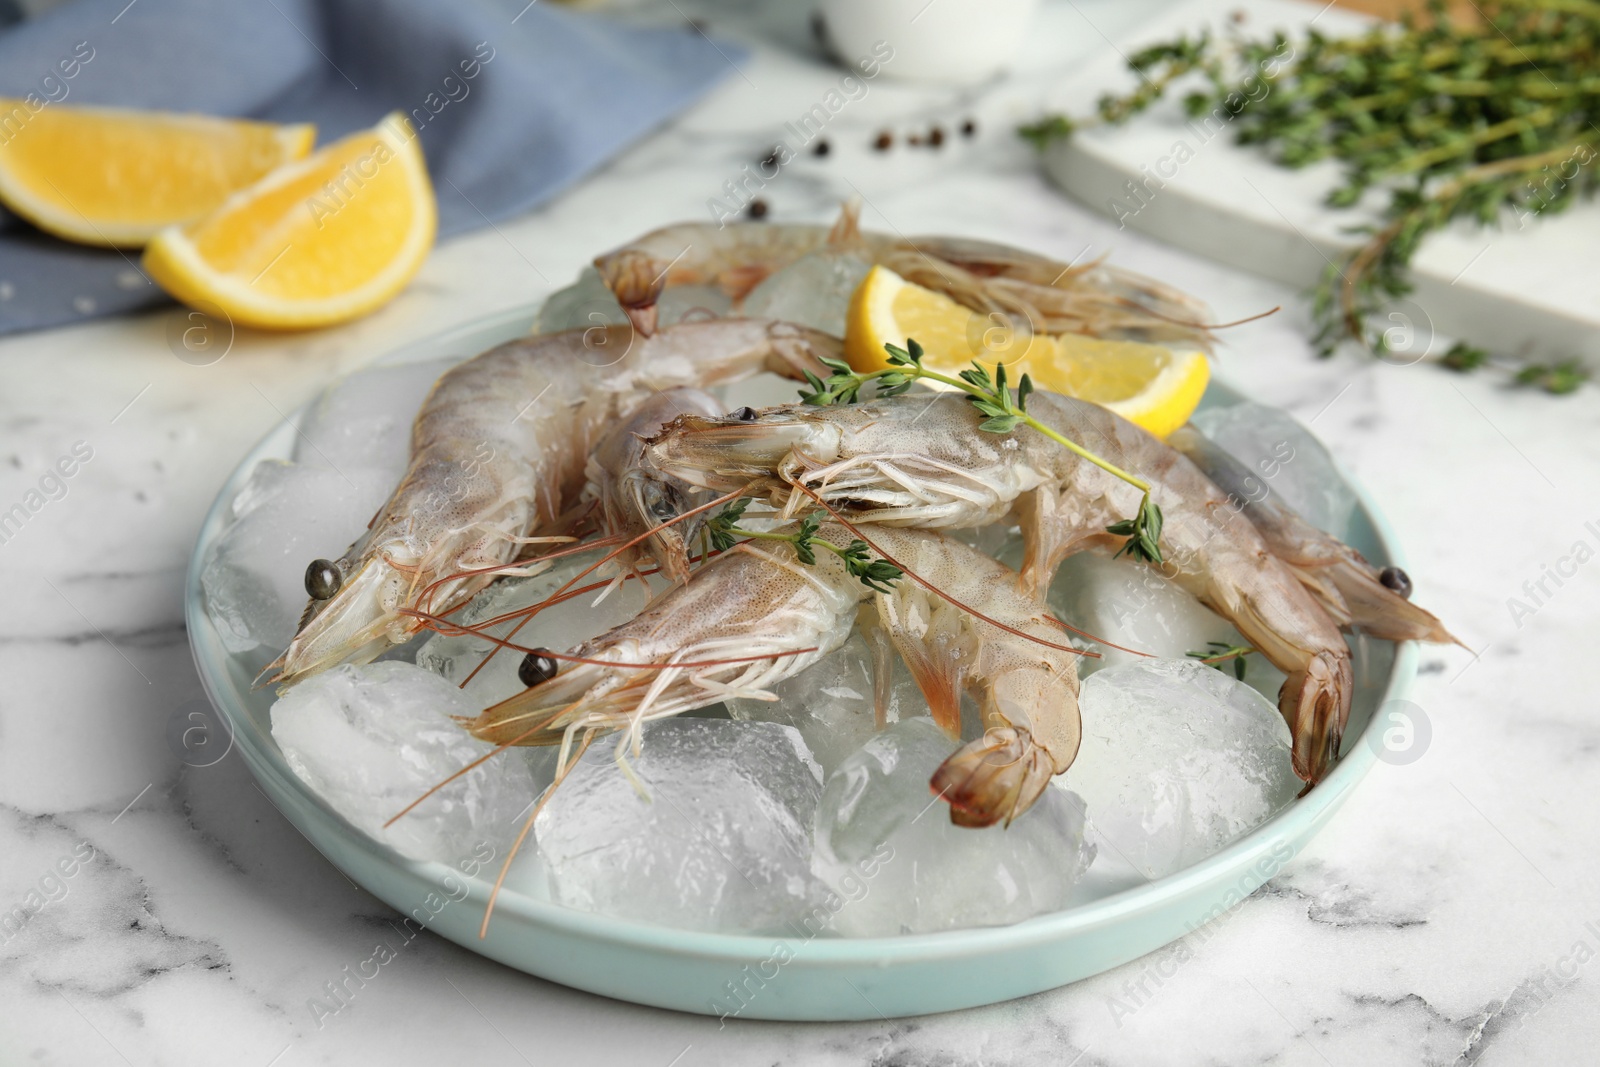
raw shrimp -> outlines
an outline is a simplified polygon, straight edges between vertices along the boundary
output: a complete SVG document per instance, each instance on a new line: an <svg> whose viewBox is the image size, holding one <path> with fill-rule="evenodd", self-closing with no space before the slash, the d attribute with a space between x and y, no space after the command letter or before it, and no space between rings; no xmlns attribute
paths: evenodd
<svg viewBox="0 0 1600 1067"><path fill-rule="evenodd" d="M450 370L434 385L415 420L408 471L361 538L337 561L315 560L307 572L307 593L312 597L290 646L274 664L285 684L339 663L364 663L414 635L422 623L402 610L414 607L446 613L498 578L529 544L552 538L529 536L558 527L584 485L585 462L593 442L621 415L658 389L734 381L765 370L795 378L818 366L817 357L839 354L839 341L807 328L762 320L716 320L678 325L643 339L627 326L599 327L520 339L498 346Z"/></svg>
<svg viewBox="0 0 1600 1067"><path fill-rule="evenodd" d="M763 279L803 256L820 250L852 251L917 283L944 293L973 310L1000 316L996 323L1013 330L1085 333L1097 336L1210 345L1204 304L1162 283L1094 261L1071 265L993 242L955 237L900 237L859 231L856 204L850 203L833 226L747 222L728 225L685 223L658 229L594 260L596 268L635 326L646 335L656 327L656 303L664 287L693 284L718 284L736 305Z"/></svg>
<svg viewBox="0 0 1600 1067"><path fill-rule="evenodd" d="M688 387L665 390L642 401L595 446L588 459L586 496L594 497L600 507L600 527L606 534L621 537L626 547L619 550L616 563L623 574L635 569L640 556L649 552L668 579L678 584L688 578L684 524L663 525L663 521L687 512L710 495L649 468L644 455L647 439L658 434L666 423L683 414L710 416L723 414L725 407L714 397L702 390Z"/></svg>
<svg viewBox="0 0 1600 1067"><path fill-rule="evenodd" d="M1124 542L1105 527L1136 513L1141 491L1026 427L1002 435L978 429L983 418L963 396L908 394L845 406L774 408L749 421L685 417L670 425L647 452L652 464L665 473L713 490L758 484L775 506L791 511L810 505L810 491L859 522L934 528L974 527L1009 518L1020 522L1025 542L1024 580L1035 593L1044 590L1062 559L1083 548L1117 553ZM1148 433L1096 404L1038 392L1029 401L1030 415L1150 484L1152 497L1165 513L1160 571L1230 622L1270 661L1288 674L1278 705L1291 730L1295 771L1310 784L1320 781L1336 758L1354 686L1350 652L1333 621L1236 506L1190 460ZM1402 631L1407 637L1429 638L1430 632Z"/></svg>
<svg viewBox="0 0 1600 1067"><path fill-rule="evenodd" d="M1248 468L1190 424L1169 435L1166 442L1190 458L1244 512L1275 556L1287 565L1342 629L1364 632L1383 639L1456 642L1436 617L1410 602L1411 581L1404 571L1394 567L1378 569L1350 546L1305 521Z"/></svg>
<svg viewBox="0 0 1600 1067"><path fill-rule="evenodd" d="M565 766L575 736L623 730L616 756L625 769L627 749L639 752L642 724L737 696L771 700L770 686L803 670L842 644L858 621L873 639L884 638L907 662L937 721L954 739L960 736L962 691L976 697L985 729L983 736L959 748L935 773L932 788L951 804L952 822L979 827L1019 816L1075 758L1081 734L1077 708L1076 650L1064 645L1042 602L1022 589L1017 573L969 546L934 532L876 528L870 533L875 548L986 619L904 577L886 593L873 591L852 576L834 552L816 551L814 565L801 564L792 545L781 541L744 541L694 572L687 583L659 597L634 619L579 646L557 675L487 710L469 725L476 737L499 744L563 745L559 766ZM842 548L855 538L844 526L824 522L816 537ZM887 702L887 651L877 657L877 700L880 722Z"/></svg>

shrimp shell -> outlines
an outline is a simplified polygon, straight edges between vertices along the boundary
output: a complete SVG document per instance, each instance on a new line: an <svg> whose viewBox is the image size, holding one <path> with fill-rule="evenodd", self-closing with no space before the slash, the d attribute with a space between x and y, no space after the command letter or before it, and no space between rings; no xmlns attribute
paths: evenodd
<svg viewBox="0 0 1600 1067"><path fill-rule="evenodd" d="M979 430L983 418L963 396L923 393L824 408L797 405L771 409L752 421L681 418L650 444L650 461L663 472L712 490L756 482L776 508L808 507L811 497L793 488L802 484L857 522L942 528L974 527L1005 519L1019 521L1025 538L1024 579L1035 593L1046 589L1061 560L1081 549L1118 553L1125 541L1105 529L1138 509L1142 491L1026 427L1001 435ZM1294 570L1274 553L1240 506L1180 452L1101 406L1049 393L1032 395L1028 412L1047 426L1150 484L1151 497L1165 512L1160 572L1230 622L1286 676L1278 707L1291 728L1295 770L1308 784L1321 780L1336 759L1354 688L1351 655L1336 625ZM1430 639L1444 634L1432 617L1392 595L1388 601L1372 600L1372 631ZM1432 627L1411 625L1421 615Z"/></svg>
<svg viewBox="0 0 1600 1067"><path fill-rule="evenodd" d="M849 202L833 226L747 222L728 224L680 223L653 231L595 259L593 263L634 325L646 335L656 328L656 303L665 287L690 284L719 286L737 306L759 282L803 256L826 249L853 251L917 284L944 293L975 312L1004 314L1014 328L1046 333L1072 333L1155 342L1177 342L1210 349L1209 311L1201 301L1155 280L1095 261L1067 263L987 240L944 236L907 237L860 231L857 202Z"/></svg>
<svg viewBox="0 0 1600 1067"><path fill-rule="evenodd" d="M983 736L957 749L936 773L931 787L951 805L951 821L972 827L1012 820L1033 805L1052 778L1072 765L1080 739L1076 651L1058 644L1060 633L1042 602L1023 588L1016 572L959 541L928 531L873 529L872 544L940 589L942 596L905 577L885 593L863 586L832 551L816 551L814 564L803 564L786 542L744 541L695 572L686 583L657 598L639 616L572 650L582 661L565 666L556 676L488 709L469 725L476 737L498 744L562 744L562 767L577 734L621 731L616 758L626 768L626 753L640 751L643 723L739 696L771 699L770 686L799 673L841 645L857 623L886 639L910 667L936 721L955 740L960 739L962 692L976 696L985 729ZM816 537L841 548L855 538L847 527L823 522Z"/></svg>
<svg viewBox="0 0 1600 1067"><path fill-rule="evenodd" d="M501 576L529 544L551 539L534 535L560 531L584 484L586 456L601 434L623 414L659 389L734 381L765 370L796 378L818 368L817 357L839 354L838 340L802 327L762 320L727 319L680 324L644 339L627 326L600 327L512 340L449 370L436 382L415 420L409 468L366 532L334 564L340 577L333 597L309 602L298 632L277 662L277 681L287 683L342 662L367 662L417 633L421 625L406 609L446 613ZM521 573L537 573L543 565L533 562Z"/></svg>

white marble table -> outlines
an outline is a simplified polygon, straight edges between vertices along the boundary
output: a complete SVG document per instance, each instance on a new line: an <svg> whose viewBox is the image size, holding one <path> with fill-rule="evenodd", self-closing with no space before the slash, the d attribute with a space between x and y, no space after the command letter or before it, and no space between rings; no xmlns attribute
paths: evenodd
<svg viewBox="0 0 1600 1067"><path fill-rule="evenodd" d="M824 219L843 195L861 194L868 226L989 236L1068 258L1103 253L1202 295L1226 321L1285 302L1283 314L1228 332L1221 372L1308 421L1381 502L1410 553L1418 594L1476 650L1428 649L1416 698L1431 722L1432 740L1414 763L1379 766L1316 842L1231 917L1173 949L1069 988L965 1014L845 1025L728 1024L608 1001L529 978L425 934L320 1026L307 1002L368 954L392 912L327 865L262 796L235 754L205 768L184 764L166 738L199 690L181 619L181 577L202 512L244 448L328 380L405 340L536 298L570 278L592 253L667 219L695 216L840 78L810 53L802 4L756 36L733 1L689 8L717 32L758 41L756 59L704 103L541 211L440 247L408 292L373 318L341 329L292 336L240 335L222 361L202 368L175 359L167 339L176 311L0 341L0 510L21 499L79 441L93 456L0 550L0 916L38 893L53 899L0 937L0 1062L11 1064L629 1063L668 1064L1493 1064L1593 1062L1600 1037L1600 862L1595 852L1600 725L1581 663L1593 661L1600 524L1600 391L1563 399L1507 391L1490 378L1310 354L1297 295L1116 229L1050 189L1009 127L1032 114L1062 67L1149 14L1152 5L1093 0L1047 7L1016 76L977 91L915 90L880 80L831 120L828 158L804 157L762 191L778 219ZM937 120L948 134L944 148L875 153L868 144L881 127L903 135ZM948 135L968 115L980 125L973 141Z"/></svg>

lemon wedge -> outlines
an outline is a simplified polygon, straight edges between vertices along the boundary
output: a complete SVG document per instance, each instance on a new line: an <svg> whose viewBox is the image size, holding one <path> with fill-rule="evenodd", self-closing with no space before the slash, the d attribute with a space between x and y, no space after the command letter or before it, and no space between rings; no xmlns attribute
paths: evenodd
<svg viewBox="0 0 1600 1067"><path fill-rule="evenodd" d="M77 242L114 247L140 247L164 227L203 217L232 195L281 165L304 157L311 149L316 129L309 125L280 125L203 116L106 108L47 107L34 112L24 100L0 99L0 202L45 231Z"/></svg>
<svg viewBox="0 0 1600 1067"><path fill-rule="evenodd" d="M1005 316L976 313L944 295L912 283L884 267L875 265L855 290L847 316L845 354L852 367L863 373L888 367L885 344L905 346L907 338L915 338L925 350L922 366L954 377L974 360L990 368L1004 362L1011 383L1029 373L1036 387L1101 404L1162 438L1185 423L1198 405L1209 381L1209 363L1202 351L1178 351L1158 345L1069 334L1046 336L1015 330Z"/></svg>
<svg viewBox="0 0 1600 1067"><path fill-rule="evenodd" d="M172 295L189 305L214 305L239 324L278 329L307 328L349 320L370 312L396 295L420 268L432 246L436 230L436 205L421 149L406 117L395 111L372 129L360 131L274 172L228 199L212 214L187 226L166 228L150 242L142 262L153 278Z"/></svg>

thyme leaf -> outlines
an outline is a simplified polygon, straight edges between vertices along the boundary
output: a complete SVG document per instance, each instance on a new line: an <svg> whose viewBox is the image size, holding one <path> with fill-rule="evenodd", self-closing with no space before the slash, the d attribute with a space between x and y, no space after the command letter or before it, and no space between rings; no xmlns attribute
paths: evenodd
<svg viewBox="0 0 1600 1067"><path fill-rule="evenodd" d="M1442 0L1429 0L1424 10L1349 37L1327 36L1313 29L1293 40L1280 32L1252 41L1237 33L1187 35L1144 49L1127 59L1141 82L1131 93L1103 95L1092 117L1051 115L1019 129L1019 135L1042 148L1096 123L1119 125L1145 110L1181 82L1195 87L1183 96L1184 110L1211 130L1226 126L1240 145L1255 145L1283 167L1300 168L1327 159L1343 165L1343 179L1325 195L1331 207L1367 211L1371 220L1352 227L1365 241L1340 261L1330 263L1313 293L1314 343L1324 356L1346 341L1360 341L1377 356L1391 351L1386 312L1413 291L1410 270L1416 252L1432 235L1459 222L1520 228L1537 216L1562 212L1600 187L1600 74L1600 4L1581 0L1478 0L1465 18ZM1491 359L1482 350L1463 343L1431 358L1458 372L1490 365L1507 367L1519 382L1559 394L1574 391L1588 376L1572 359L1543 364Z"/></svg>
<svg viewBox="0 0 1600 1067"><path fill-rule="evenodd" d="M899 395L917 378L936 381L963 391L976 410L987 418L979 424L980 431L1005 435L1026 424L1083 458L1141 490L1144 495L1134 517L1109 526L1106 531L1129 538L1119 552L1157 564L1164 562L1159 544L1162 512L1151 498L1149 484L1095 454L1028 414L1025 402L1036 389L1027 373L1021 377L1014 395L1009 386L1006 364L997 364L992 372L975 360L954 377L923 367L924 349L915 339L908 338L904 347L886 343L888 369L858 373L842 361L830 357L821 360L833 373L824 382L807 372L809 390L800 391L803 403L819 406L856 403L865 384L876 383L876 396Z"/></svg>

